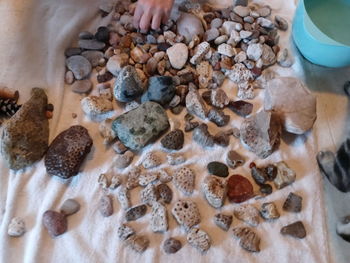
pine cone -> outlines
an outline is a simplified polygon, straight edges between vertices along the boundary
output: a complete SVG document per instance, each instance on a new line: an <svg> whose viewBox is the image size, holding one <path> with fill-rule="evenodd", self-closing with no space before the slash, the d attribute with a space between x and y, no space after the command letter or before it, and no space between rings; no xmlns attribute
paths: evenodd
<svg viewBox="0 0 350 263"><path fill-rule="evenodd" d="M13 116L19 109L22 106L17 104L16 100L10 99L0 99L0 115L5 115L9 117Z"/></svg>

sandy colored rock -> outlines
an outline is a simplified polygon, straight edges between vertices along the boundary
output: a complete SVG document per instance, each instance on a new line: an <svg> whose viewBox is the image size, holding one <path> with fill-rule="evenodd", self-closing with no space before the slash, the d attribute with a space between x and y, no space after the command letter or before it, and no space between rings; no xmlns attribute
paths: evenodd
<svg viewBox="0 0 350 263"><path fill-rule="evenodd" d="M169 60L173 68L178 69L182 69L185 65L187 61L188 57L188 49L186 45L182 43L176 43L176 44L169 48L168 48L166 52L169 58Z"/></svg>

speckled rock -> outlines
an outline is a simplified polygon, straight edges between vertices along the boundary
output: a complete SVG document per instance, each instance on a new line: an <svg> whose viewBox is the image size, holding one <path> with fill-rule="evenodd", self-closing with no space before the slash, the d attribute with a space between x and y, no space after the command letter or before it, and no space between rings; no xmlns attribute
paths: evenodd
<svg viewBox="0 0 350 263"><path fill-rule="evenodd" d="M280 189L285 187L291 184L295 181L296 177L296 173L291 169L288 166L285 162L282 161L276 164L277 170L277 174L274 180L274 183L277 189Z"/></svg>
<svg viewBox="0 0 350 263"><path fill-rule="evenodd" d="M187 236L187 240L189 243L191 245L197 249L202 253L203 253L209 249L211 245L211 241L209 235L204 231L198 228L193 228L188 232Z"/></svg>
<svg viewBox="0 0 350 263"><path fill-rule="evenodd" d="M127 210L125 214L125 219L128 221L134 221L141 217L145 215L147 210L147 206L143 204L141 205L137 205L132 207L128 209Z"/></svg>
<svg viewBox="0 0 350 263"><path fill-rule="evenodd" d="M68 225L66 216L64 214L49 210L43 214L43 224L52 238L53 238L62 234L66 232L67 230Z"/></svg>
<svg viewBox="0 0 350 263"><path fill-rule="evenodd" d="M238 101L232 101L228 104L228 108L238 115L244 117L245 117L251 114L253 109L253 104L245 101L240 100Z"/></svg>
<svg viewBox="0 0 350 263"><path fill-rule="evenodd" d="M242 166L245 162L245 158L241 156L241 155L234 151L230 151L227 153L226 160L227 165L233 169L235 169L239 166Z"/></svg>
<svg viewBox="0 0 350 263"><path fill-rule="evenodd" d="M297 222L290 224L286 226L282 227L280 232L282 235L286 235L301 239L305 238L306 236L306 231L304 226L302 222L301 221L297 221Z"/></svg>
<svg viewBox="0 0 350 263"><path fill-rule="evenodd" d="M215 108L211 108L208 114L208 119L214 123L219 127L223 127L223 126L227 125L230 119L230 115L226 115L223 111Z"/></svg>
<svg viewBox="0 0 350 263"><path fill-rule="evenodd" d="M288 29L288 24L287 20L283 18L280 16L276 15L275 18L275 24L277 28L283 31L289 30Z"/></svg>
<svg viewBox="0 0 350 263"><path fill-rule="evenodd" d="M158 103L164 106L170 102L174 96L176 91L176 89L173 77L167 76L154 76L149 78L148 85L148 89L146 93L144 93L141 99L142 102L151 101L157 102Z"/></svg>
<svg viewBox="0 0 350 263"><path fill-rule="evenodd" d="M83 49L90 50L101 50L105 47L105 43L99 41L94 39L80 39L78 43L79 47Z"/></svg>
<svg viewBox="0 0 350 263"><path fill-rule="evenodd" d="M154 183L158 178L158 173L153 173L145 172L147 173L142 173L139 177L139 185L142 186L146 186L151 183Z"/></svg>
<svg viewBox="0 0 350 263"><path fill-rule="evenodd" d="M125 240L129 238L131 236L135 234L135 230L129 226L125 224L122 224L118 229L117 234L119 239L124 241Z"/></svg>
<svg viewBox="0 0 350 263"><path fill-rule="evenodd" d="M214 223L219 227L225 231L228 231L232 223L233 217L232 215L227 215L219 213L214 216Z"/></svg>
<svg viewBox="0 0 350 263"><path fill-rule="evenodd" d="M83 51L81 55L87 59L90 63L92 67L94 67L98 66L101 59L104 59L104 55L103 52L99 51L89 50L87 51Z"/></svg>
<svg viewBox="0 0 350 263"><path fill-rule="evenodd" d="M234 237L240 240L240 246L246 250L250 252L260 252L260 239L256 233L251 229L247 227L238 227L233 229L233 233Z"/></svg>
<svg viewBox="0 0 350 263"><path fill-rule="evenodd" d="M118 154L114 159L114 167L118 168L119 169L123 169L129 166L131 163L134 157L134 155L131 151L127 151L123 154Z"/></svg>
<svg viewBox="0 0 350 263"><path fill-rule="evenodd" d="M184 134L182 130L178 129L172 131L162 138L161 143L164 148L171 150L179 150L183 147L184 141Z"/></svg>
<svg viewBox="0 0 350 263"><path fill-rule="evenodd" d="M113 106L112 102L104 97L96 96L90 96L83 98L81 101L81 105L83 112L87 115L91 117L96 117L102 115L107 114L112 111L113 111Z"/></svg>
<svg viewBox="0 0 350 263"><path fill-rule="evenodd" d="M246 68L246 66L242 63L236 63L230 70L226 70L226 71L225 75L233 82L237 84L243 82L245 82L253 80L253 76L250 70Z"/></svg>
<svg viewBox="0 0 350 263"><path fill-rule="evenodd" d="M301 211L302 209L302 197L298 195L291 192L288 196L283 205L283 209L284 211L297 213Z"/></svg>
<svg viewBox="0 0 350 263"><path fill-rule="evenodd" d="M123 53L117 55L113 55L112 57L110 57L106 65L107 70L115 76L117 77L122 68L128 65L129 57L127 54Z"/></svg>
<svg viewBox="0 0 350 263"><path fill-rule="evenodd" d="M169 58L169 60L173 68L178 69L182 69L185 65L187 61L188 57L188 49L186 45L182 43L176 43L176 44L169 48L168 48L166 52Z"/></svg>
<svg viewBox="0 0 350 263"><path fill-rule="evenodd" d="M153 184L148 184L142 191L141 189L140 196L141 202L150 206L156 201L160 198L159 197L158 188Z"/></svg>
<svg viewBox="0 0 350 263"><path fill-rule="evenodd" d="M117 137L115 133L112 128L112 124L113 120L111 119L105 119L107 120L103 120L99 125L99 130L100 134L103 139L103 144L107 145L108 144L112 143L116 138ZM121 153L123 153L127 150L126 149L124 145L125 151ZM117 152L120 153L122 152ZM120 142L119 140L118 142Z"/></svg>
<svg viewBox="0 0 350 263"><path fill-rule="evenodd" d="M200 63L208 52L209 52L210 48L210 44L207 42L203 42L198 45L196 53L193 56L190 60L190 63L196 65Z"/></svg>
<svg viewBox="0 0 350 263"><path fill-rule="evenodd" d="M158 172L159 174L159 178L160 182L165 183L170 182L172 179L172 175L169 174L166 170L162 169L161 168Z"/></svg>
<svg viewBox="0 0 350 263"><path fill-rule="evenodd" d="M188 195L192 195L194 189L195 183L195 175L193 171L189 168L187 167L183 167L177 170L176 170L173 176L173 182L176 187L185 195L190 196Z"/></svg>
<svg viewBox="0 0 350 263"><path fill-rule="evenodd" d="M214 176L208 175L204 180L202 185L202 189L208 203L215 208L219 208L223 206L226 195L226 182L223 180Z"/></svg>
<svg viewBox="0 0 350 263"><path fill-rule="evenodd" d="M38 87L31 90L31 98L25 103L21 107L13 117L2 125L0 145L0 149L3 160L5 161L10 169L19 170L31 165L42 158L48 147L49 131L49 125L48 120L46 117L47 97L44 91Z"/></svg>
<svg viewBox="0 0 350 263"><path fill-rule="evenodd" d="M185 156L181 154L177 153L172 153L174 154L168 154L167 157L168 164L173 165L178 165L184 163L186 160Z"/></svg>
<svg viewBox="0 0 350 263"><path fill-rule="evenodd" d="M210 174L222 177L227 177L229 175L228 168L226 165L220 162L216 162L210 162L207 166L208 171Z"/></svg>
<svg viewBox="0 0 350 263"><path fill-rule="evenodd" d="M7 232L9 236L15 237L19 237L23 235L26 232L25 223L22 218L17 217L13 217L15 218L12 218L9 225L8 224Z"/></svg>
<svg viewBox="0 0 350 263"><path fill-rule="evenodd" d="M189 113L195 115L200 118L204 120L207 116L208 112L208 110L206 106L204 101L198 92L199 91L194 90L190 90L186 97L186 107Z"/></svg>
<svg viewBox="0 0 350 263"><path fill-rule="evenodd" d="M153 232L166 232L168 229L168 219L166 207L162 205L162 204L158 202L154 202L152 205L151 222L151 228Z"/></svg>
<svg viewBox="0 0 350 263"><path fill-rule="evenodd" d="M135 150L139 150L141 149L150 142L158 138L160 134L164 131L169 128L168 118L163 108L158 104L154 102L146 102L136 109L123 114L116 118L112 126L118 137L123 144L129 148Z"/></svg>
<svg viewBox="0 0 350 263"><path fill-rule="evenodd" d="M139 187L139 178L141 175L141 167L137 166L131 168L127 175L126 188L129 190L136 188L138 185Z"/></svg>
<svg viewBox="0 0 350 263"><path fill-rule="evenodd" d="M67 199L62 205L59 211L67 216L77 213L80 209L80 205L76 200L72 199Z"/></svg>
<svg viewBox="0 0 350 263"><path fill-rule="evenodd" d="M68 69L72 71L75 78L75 79L80 80L88 77L92 69L92 67L89 61L84 57L79 55L74 55L76 56L72 56L66 59L66 65Z"/></svg>
<svg viewBox="0 0 350 263"><path fill-rule="evenodd" d="M113 213L113 205L112 198L108 195L103 195L100 200L99 203L99 210L102 216L107 217L111 216Z"/></svg>
<svg viewBox="0 0 350 263"><path fill-rule="evenodd" d="M162 184L157 185L157 191L159 195L159 200L162 201L167 204L170 204L173 196L173 193L170 187L166 184L162 183Z"/></svg>
<svg viewBox="0 0 350 263"><path fill-rule="evenodd" d="M172 209L172 213L178 224L183 226L186 231L187 231L192 227L200 223L201 220L198 208L195 202L188 200L178 200L174 205Z"/></svg>
<svg viewBox="0 0 350 263"><path fill-rule="evenodd" d="M208 130L208 126L204 123L202 123L202 124L195 128L193 132L193 136L192 137L194 141L200 145L205 148L214 146L214 137L210 134Z"/></svg>
<svg viewBox="0 0 350 263"><path fill-rule="evenodd" d="M258 226L260 217L259 210L252 205L241 205L234 210L234 215L237 219L241 220L250 225L254 227Z"/></svg>
<svg viewBox="0 0 350 263"><path fill-rule="evenodd" d="M116 174L112 176L110 184L108 188L112 190L114 190L119 187L122 183L122 179L120 175Z"/></svg>
<svg viewBox="0 0 350 263"><path fill-rule="evenodd" d="M130 206L130 195L128 189L124 186L123 185L118 188L116 197L120 204L121 208L125 210L129 208Z"/></svg>
<svg viewBox="0 0 350 263"><path fill-rule="evenodd" d="M168 238L168 239L164 241L163 245L163 249L165 253L169 254L173 254L180 250L182 246L181 242L178 240L174 238Z"/></svg>
<svg viewBox="0 0 350 263"><path fill-rule="evenodd" d="M124 66L119 73L114 85L114 95L116 99L117 100L121 102L129 102L141 96L144 90L143 89L142 82L139 76L134 67L130 66Z"/></svg>
<svg viewBox="0 0 350 263"><path fill-rule="evenodd" d="M229 99L226 94L222 89L214 89L216 90L212 90L211 93L210 100L212 105L215 107L222 109L230 103Z"/></svg>
<svg viewBox="0 0 350 263"><path fill-rule="evenodd" d="M143 160L142 164L144 168L149 169L154 168L160 165L161 164L161 160L159 156L156 153L152 152L148 152L145 156Z"/></svg>
<svg viewBox="0 0 350 263"><path fill-rule="evenodd" d="M272 202L268 202L270 203L263 203L261 207L260 213L262 217L266 220L274 220L279 218L280 216L280 215L277 209L275 204Z"/></svg>
<svg viewBox="0 0 350 263"><path fill-rule="evenodd" d="M281 128L279 119L274 113L264 111L260 111L260 112L244 120L240 128L240 137L243 144L248 150L253 152L261 158L267 158L274 150L279 144L280 140Z"/></svg>
<svg viewBox="0 0 350 263"><path fill-rule="evenodd" d="M201 37L204 33L204 30L201 22L199 18L196 16L192 14L188 13L182 13L180 17L178 18L177 23L177 31L178 35L180 35L184 36L187 43L189 43L193 38L195 36Z"/></svg>
<svg viewBox="0 0 350 263"><path fill-rule="evenodd" d="M132 235L132 236L125 240L126 244L132 249L137 252L140 253L144 252L148 247L150 242L148 238L144 236Z"/></svg>
<svg viewBox="0 0 350 263"><path fill-rule="evenodd" d="M45 165L47 173L52 176L58 176L64 179L69 178L78 174L80 167L85 159L85 158L90 151L93 144L93 142L86 128L79 125L75 125L77 126L72 126L68 129L60 133L52 142L47 151L45 158Z"/></svg>

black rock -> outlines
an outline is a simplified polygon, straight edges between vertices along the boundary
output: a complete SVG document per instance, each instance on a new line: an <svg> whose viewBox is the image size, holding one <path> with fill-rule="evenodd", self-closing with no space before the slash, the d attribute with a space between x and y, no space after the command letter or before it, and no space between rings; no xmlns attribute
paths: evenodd
<svg viewBox="0 0 350 263"><path fill-rule="evenodd" d="M227 177L229 175L228 168L226 165L220 162L210 162L207 166L208 172L211 174L222 177Z"/></svg>
<svg viewBox="0 0 350 263"><path fill-rule="evenodd" d="M248 116L252 112L253 108L253 104L241 100L239 101L231 101L228 106L228 108L238 115L244 117Z"/></svg>
<svg viewBox="0 0 350 263"><path fill-rule="evenodd" d="M223 111L213 108L209 111L208 118L208 119L214 123L219 127L223 127L223 126L227 125L230 119L230 117L229 115L225 115Z"/></svg>
<svg viewBox="0 0 350 263"><path fill-rule="evenodd" d="M109 29L106 27L102 26L98 28L96 34L95 33L95 38L99 41L107 43L109 40Z"/></svg>
<svg viewBox="0 0 350 263"><path fill-rule="evenodd" d="M294 212L297 213L301 211L302 207L302 197L297 195L293 193L289 193L288 197L287 198L284 203L283 208L283 210L290 212Z"/></svg>
<svg viewBox="0 0 350 263"><path fill-rule="evenodd" d="M149 86L147 92L142 96L141 100L142 102L151 101L157 102L164 106L165 105L169 103L171 101L175 94L176 90L175 84L172 77L168 76L156 76L149 78Z"/></svg>
<svg viewBox="0 0 350 263"><path fill-rule="evenodd" d="M108 71L107 70L104 74L98 75L97 76L97 82L99 83L103 83L108 81L112 79L113 79L114 75L113 77L113 74Z"/></svg>
<svg viewBox="0 0 350 263"><path fill-rule="evenodd" d="M58 176L65 179L69 178L76 175L79 171L80 167L88 153L90 152L93 142L86 128L76 125L60 133L53 141L49 147L46 154L45 159L45 166L48 174L54 176Z"/></svg>
<svg viewBox="0 0 350 263"><path fill-rule="evenodd" d="M283 235L288 235L297 238L303 239L306 235L306 231L304 226L302 222L301 221L297 221L297 222L291 224L283 227L280 232Z"/></svg>
<svg viewBox="0 0 350 263"><path fill-rule="evenodd" d="M158 51L164 51L165 52L169 47L170 49L171 45L167 43L159 43L157 47L158 47Z"/></svg>
<svg viewBox="0 0 350 263"><path fill-rule="evenodd" d="M172 238L166 239L163 245L163 249L165 253L169 254L173 254L177 252L177 251L181 249L182 245L180 241L176 239Z"/></svg>
<svg viewBox="0 0 350 263"><path fill-rule="evenodd" d="M140 96L142 95L143 91L142 83L134 67L129 65L123 68L122 69L119 74L115 82L114 91L114 95L116 99L117 100L121 102L129 102L134 100Z"/></svg>
<svg viewBox="0 0 350 263"><path fill-rule="evenodd" d="M184 134L182 130L178 129L172 131L162 138L161 143L164 148L171 150L179 150L183 147L184 141Z"/></svg>
<svg viewBox="0 0 350 263"><path fill-rule="evenodd" d="M65 51L65 56L68 57L76 55L80 55L82 53L82 49L78 48L67 48Z"/></svg>
<svg viewBox="0 0 350 263"><path fill-rule="evenodd" d="M270 164L264 168L264 172L266 176L268 181L272 181L276 178L277 174L277 167L275 165L271 164Z"/></svg>
<svg viewBox="0 0 350 263"><path fill-rule="evenodd" d="M265 183L267 179L267 178L265 174L263 169L258 168L258 167L255 166L251 168L251 176L252 176L254 180L258 185L265 184Z"/></svg>
<svg viewBox="0 0 350 263"><path fill-rule="evenodd" d="M271 194L273 190L271 185L267 184L261 184L260 187L260 189L259 189L262 194L267 195Z"/></svg>

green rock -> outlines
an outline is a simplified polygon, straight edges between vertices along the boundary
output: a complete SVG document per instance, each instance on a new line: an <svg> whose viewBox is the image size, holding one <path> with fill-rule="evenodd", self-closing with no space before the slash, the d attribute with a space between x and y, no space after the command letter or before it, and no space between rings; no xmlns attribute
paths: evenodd
<svg viewBox="0 0 350 263"><path fill-rule="evenodd" d="M222 177L227 177L229 175L228 168L226 165L220 162L210 162L207 166L207 168L210 174Z"/></svg>
<svg viewBox="0 0 350 263"><path fill-rule="evenodd" d="M169 124L167 115L165 111L162 106L157 103L148 101L144 103L137 108L119 116L113 121L112 128L117 135L120 140L124 145L133 150L140 150L149 143L154 141L158 139L164 131L168 129L170 125Z"/></svg>
<svg viewBox="0 0 350 263"><path fill-rule="evenodd" d="M31 97L10 120L3 125L3 129L1 135L0 150L3 157L10 169L19 170L31 165L42 158L48 147L49 131L49 125L47 117L46 119L47 96L43 90L39 88L33 88L31 92Z"/></svg>

